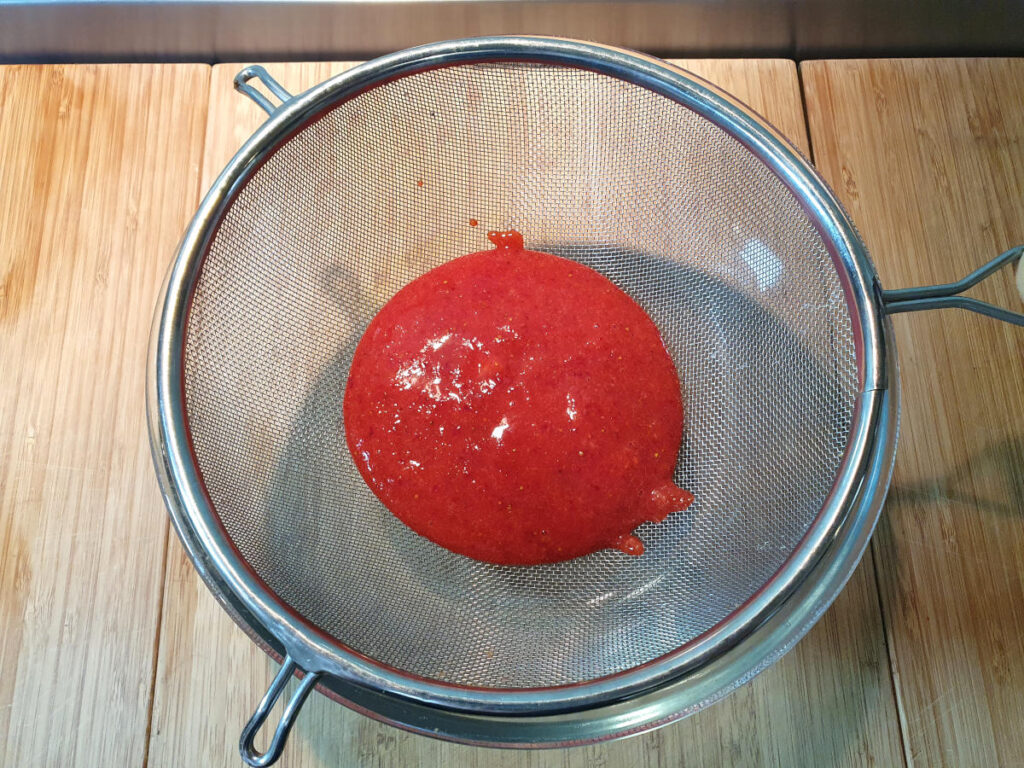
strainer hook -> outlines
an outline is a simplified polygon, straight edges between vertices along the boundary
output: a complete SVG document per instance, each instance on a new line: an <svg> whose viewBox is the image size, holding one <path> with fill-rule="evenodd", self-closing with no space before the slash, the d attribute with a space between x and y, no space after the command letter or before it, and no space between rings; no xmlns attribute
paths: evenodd
<svg viewBox="0 0 1024 768"><path fill-rule="evenodd" d="M931 286L882 291L882 298L886 312L890 314L923 310L956 307L998 319L1019 326L1024 326L1024 313L1016 312L973 298L959 295L1005 266L1021 260L1017 276L1017 286L1024 301L1024 244L1008 250L962 279L953 283Z"/></svg>
<svg viewBox="0 0 1024 768"><path fill-rule="evenodd" d="M251 65L242 69L234 78L234 86L237 91L246 95L270 115L274 114L280 107L291 99L292 95L261 66L257 65ZM259 80L269 91L281 101L281 105L276 105L266 96L248 82L254 78Z"/></svg>
<svg viewBox="0 0 1024 768"><path fill-rule="evenodd" d="M319 673L306 673L286 705L280 721L275 730L269 747L265 753L259 753L253 744L256 733L260 730L273 706L280 697L287 683L299 668L296 662L289 655L284 661L268 690L242 732L239 744L240 755L246 764L255 768L264 768L274 763L279 758L296 717L304 702L320 677Z"/></svg>

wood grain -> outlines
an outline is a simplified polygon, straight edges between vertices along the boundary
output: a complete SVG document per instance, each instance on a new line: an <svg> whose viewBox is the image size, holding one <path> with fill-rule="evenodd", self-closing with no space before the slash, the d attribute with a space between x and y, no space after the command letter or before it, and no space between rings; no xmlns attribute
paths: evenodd
<svg viewBox="0 0 1024 768"><path fill-rule="evenodd" d="M1024 563L1024 330L956 310L894 317L903 388L902 434L892 491L873 544L880 575L885 616L909 760L928 766L1024 765ZM1009 247L1024 242L1024 60L810 61L802 65L815 159L851 211L871 249L884 285L891 288L953 281ZM1008 269L973 291L980 298L1021 310Z"/></svg>
<svg viewBox="0 0 1024 768"><path fill-rule="evenodd" d="M144 417L145 352L157 288L168 259L196 203L210 72L204 65L0 67L0 521L0 766L111 766L144 764L168 525L160 496L153 482Z"/></svg>
<svg viewBox="0 0 1024 768"><path fill-rule="evenodd" d="M463 747L408 734L349 711L320 696L313 696L304 707L281 763L286 766L371 765L563 766L706 765L859 765L876 762L887 766L903 762L875 585L870 562L858 570L837 603L798 648L763 675L716 706L685 721L653 733L610 744L570 750L517 752ZM197 577L178 542L171 537L150 752L152 766L238 766L237 734L277 668L224 614ZM690 61L683 64L755 106L806 151L805 125L794 63L782 61ZM262 121L263 113L232 91L231 80L240 64L214 67L203 179L207 186L241 143ZM299 91L346 67L342 64L275 64L266 66L288 88Z"/></svg>

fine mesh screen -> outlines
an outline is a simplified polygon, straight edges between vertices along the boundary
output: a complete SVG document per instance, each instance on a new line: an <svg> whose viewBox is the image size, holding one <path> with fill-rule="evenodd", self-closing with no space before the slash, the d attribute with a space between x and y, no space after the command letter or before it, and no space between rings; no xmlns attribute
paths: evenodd
<svg viewBox="0 0 1024 768"><path fill-rule="evenodd" d="M207 254L191 307L185 349L185 406L198 466L216 511L244 558L278 596L329 635L380 662L433 679L491 687L533 687L580 682L627 669L671 651L714 626L767 582L802 538L830 490L843 456L859 384L852 333L844 295L826 247L789 189L740 144L694 112L642 88L597 73L544 65L479 63L430 71L388 82L336 107L281 145L231 204ZM648 550L638 559L611 550L557 565L523 568L484 565L446 551L409 531L380 504L360 478L345 445L342 403L349 362L364 327L384 303L407 282L448 259L488 247L485 230L509 227L522 231L528 248L565 254L602 272L633 296L656 322L678 368L687 416L675 480L697 497L690 510L639 530Z"/></svg>

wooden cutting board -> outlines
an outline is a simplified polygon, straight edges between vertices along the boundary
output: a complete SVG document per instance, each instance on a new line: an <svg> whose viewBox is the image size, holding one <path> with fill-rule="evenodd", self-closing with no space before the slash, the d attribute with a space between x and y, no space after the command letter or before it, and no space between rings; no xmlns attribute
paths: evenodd
<svg viewBox="0 0 1024 768"><path fill-rule="evenodd" d="M903 388L902 433L892 490L873 542L908 760L929 766L1024 765L1024 476L1024 330L957 310L894 317ZM849 208L866 239L886 288L952 282L1009 247L1024 243L1024 59L919 60L807 62L802 65L815 161ZM1010 271L1004 269L971 294L1011 309L1024 310Z"/></svg>
<svg viewBox="0 0 1024 768"><path fill-rule="evenodd" d="M204 65L0 67L0 671L0 766L121 766L145 764L168 525L151 466L144 416L145 361L149 327L159 283L185 225L196 206L208 98L209 68Z"/></svg>
<svg viewBox="0 0 1024 768"><path fill-rule="evenodd" d="M0 766L238 766L237 734L277 668L227 618L202 586L170 530L150 464L143 405L146 343L159 284L200 193L264 116L230 87L236 67L181 65L0 67L0 670ZM366 765L587 766L680 765L1012 765L1024 762L1024 416L1024 332L953 310L895 319L904 391L903 431L893 490L868 556L832 609L795 650L749 685L704 712L660 731L615 743L571 750L520 752L469 748L404 734L314 695L302 711L282 766ZM949 281L1024 237L1024 60L923 60L807 62L801 68L815 160L839 192L865 235L886 287ZM683 64L749 102L806 150L805 119L796 69L790 61L687 61ZM267 65L295 92L318 82L347 64ZM976 290L982 298L1020 308L1008 272Z"/></svg>

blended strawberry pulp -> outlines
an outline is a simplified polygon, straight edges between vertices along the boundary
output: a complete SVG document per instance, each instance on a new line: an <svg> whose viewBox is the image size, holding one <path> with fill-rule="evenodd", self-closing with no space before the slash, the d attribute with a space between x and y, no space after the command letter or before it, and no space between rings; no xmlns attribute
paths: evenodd
<svg viewBox="0 0 1024 768"><path fill-rule="evenodd" d="M658 522L689 505L693 496L671 482L682 434L683 412L677 373L654 324L631 298L594 270L563 258L524 249L522 236L511 231L487 233L496 248L457 258L421 276L400 290L372 320L354 355L344 401L345 430L350 452L366 482L387 508L415 532L454 552L491 563L525 565L561 561L611 547L639 556L644 544L631 532L644 521Z"/></svg>

